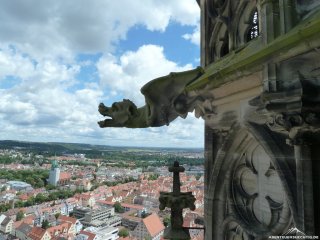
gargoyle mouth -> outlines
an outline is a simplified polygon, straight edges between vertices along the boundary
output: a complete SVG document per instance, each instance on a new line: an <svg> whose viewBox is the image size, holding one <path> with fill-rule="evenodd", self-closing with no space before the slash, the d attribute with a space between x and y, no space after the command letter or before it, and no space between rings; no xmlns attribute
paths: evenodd
<svg viewBox="0 0 320 240"><path fill-rule="evenodd" d="M113 119L109 118L98 122L98 125L101 127L99 128L104 128L104 127L113 125L114 121Z"/></svg>

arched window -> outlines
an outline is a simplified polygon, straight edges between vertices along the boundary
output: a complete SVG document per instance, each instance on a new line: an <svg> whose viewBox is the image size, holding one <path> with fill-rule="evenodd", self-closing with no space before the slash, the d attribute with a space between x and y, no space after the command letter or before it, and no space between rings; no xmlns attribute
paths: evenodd
<svg viewBox="0 0 320 240"><path fill-rule="evenodd" d="M227 36L221 47L220 52L220 57L222 57L228 54L229 52L229 41L228 34Z"/></svg>
<svg viewBox="0 0 320 240"><path fill-rule="evenodd" d="M250 19L250 23L249 28L247 34L247 42L248 42L253 39L259 36L259 18L257 9L256 8L251 17Z"/></svg>

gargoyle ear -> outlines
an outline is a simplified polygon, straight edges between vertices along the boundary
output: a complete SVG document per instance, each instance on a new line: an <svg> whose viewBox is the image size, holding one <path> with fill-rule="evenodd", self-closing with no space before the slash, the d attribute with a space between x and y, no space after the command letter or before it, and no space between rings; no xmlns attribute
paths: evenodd
<svg viewBox="0 0 320 240"><path fill-rule="evenodd" d="M137 111L137 110L136 106L132 105L131 104L128 108L128 113L131 115L129 116L133 116L136 115Z"/></svg>

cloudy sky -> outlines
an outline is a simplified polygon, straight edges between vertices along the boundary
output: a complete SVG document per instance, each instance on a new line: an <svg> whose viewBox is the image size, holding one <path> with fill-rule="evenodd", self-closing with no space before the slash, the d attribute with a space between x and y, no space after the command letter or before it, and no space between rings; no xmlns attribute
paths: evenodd
<svg viewBox="0 0 320 240"><path fill-rule="evenodd" d="M96 123L104 118L96 111L100 102L110 105L115 101L120 101L124 98L129 98L139 106L144 105L144 98L139 89L149 81L157 77L166 75L170 72L187 70L199 66L199 30L200 10L195 0L67 0L2 0L0 7L0 139L55 142L73 142L123 146L193 147L203 147L203 120L195 118L191 112L186 120L177 119L168 126L145 129L109 128L101 129Z"/></svg>

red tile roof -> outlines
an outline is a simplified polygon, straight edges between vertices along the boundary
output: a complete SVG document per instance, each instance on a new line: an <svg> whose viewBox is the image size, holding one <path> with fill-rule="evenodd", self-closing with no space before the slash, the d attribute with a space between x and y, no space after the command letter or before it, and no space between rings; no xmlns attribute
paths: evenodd
<svg viewBox="0 0 320 240"><path fill-rule="evenodd" d="M21 194L19 197L20 200L25 201L29 199L29 196L26 194Z"/></svg>
<svg viewBox="0 0 320 240"><path fill-rule="evenodd" d="M64 215L60 215L58 218L58 220L59 220L63 222L70 222L68 223L76 224L77 219L72 217L69 217Z"/></svg>
<svg viewBox="0 0 320 240"><path fill-rule="evenodd" d="M142 210L145 208L143 206L134 204L121 203L122 207L130 208L131 209Z"/></svg>
<svg viewBox="0 0 320 240"><path fill-rule="evenodd" d="M144 207L140 205L134 204L121 203L121 206L124 207L132 209L141 210L145 209L144 208ZM116 202L102 200L98 200L97 203L99 203L105 205L113 206L115 203Z"/></svg>
<svg viewBox="0 0 320 240"><path fill-rule="evenodd" d="M164 225L163 224L157 214L153 213L147 217L143 219L143 223L144 223L150 235L153 237L155 236L165 229Z"/></svg>
<svg viewBox="0 0 320 240"><path fill-rule="evenodd" d="M67 233L70 229L72 224L68 222L65 222L58 225L54 226L53 226L47 229L49 233L50 233L52 237L53 236L57 235L58 232L58 234Z"/></svg>
<svg viewBox="0 0 320 240"><path fill-rule="evenodd" d="M79 234L80 236L80 234L88 236L87 240L93 240L94 239L96 235L93 233L87 231L81 230Z"/></svg>
<svg viewBox="0 0 320 240"><path fill-rule="evenodd" d="M29 233L28 236L29 237L34 240L41 240L46 232L46 230L39 227L33 227Z"/></svg>
<svg viewBox="0 0 320 240"><path fill-rule="evenodd" d="M63 180L67 180L71 179L71 174L68 172L61 172L60 175L59 179L60 181Z"/></svg>

